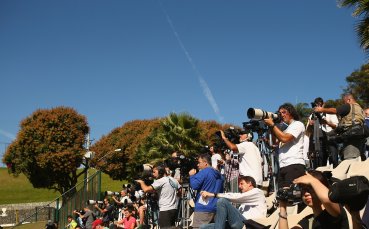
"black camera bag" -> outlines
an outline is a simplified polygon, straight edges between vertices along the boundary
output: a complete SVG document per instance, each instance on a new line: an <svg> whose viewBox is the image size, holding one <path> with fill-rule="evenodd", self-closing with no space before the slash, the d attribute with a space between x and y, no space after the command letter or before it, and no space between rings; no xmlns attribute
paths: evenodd
<svg viewBox="0 0 369 229"><path fill-rule="evenodd" d="M353 210L361 210L366 204L369 193L369 183L368 179L364 176L355 176L337 182L333 184L329 190L328 196L331 201L337 203L346 204Z"/></svg>

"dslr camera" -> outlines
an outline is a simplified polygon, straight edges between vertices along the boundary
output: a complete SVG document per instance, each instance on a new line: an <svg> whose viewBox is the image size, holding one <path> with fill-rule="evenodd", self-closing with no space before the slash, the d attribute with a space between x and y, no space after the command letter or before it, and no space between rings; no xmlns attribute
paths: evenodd
<svg viewBox="0 0 369 229"><path fill-rule="evenodd" d="M294 205L299 203L302 202L302 187L296 184L291 184L291 186L287 188L282 188L278 189L276 196L277 200L280 200L285 201L290 204Z"/></svg>
<svg viewBox="0 0 369 229"><path fill-rule="evenodd" d="M317 119L321 122L323 119L322 115L320 114L322 113L317 112L313 112L312 115L311 119ZM318 106L318 104L314 102L312 102L310 103L312 108L314 108Z"/></svg>

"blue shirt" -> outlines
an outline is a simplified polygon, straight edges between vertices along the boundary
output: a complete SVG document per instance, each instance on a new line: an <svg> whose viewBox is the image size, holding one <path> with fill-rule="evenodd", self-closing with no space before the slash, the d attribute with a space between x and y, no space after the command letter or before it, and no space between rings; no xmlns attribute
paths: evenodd
<svg viewBox="0 0 369 229"><path fill-rule="evenodd" d="M190 177L190 187L195 190L197 190L197 194L195 200L195 212L216 212L216 203L218 198L208 197L206 200L207 203L201 203L200 197L202 199L200 192L205 191L212 193L223 193L223 178L220 173L220 172L211 167L206 167L208 168L203 169L196 174Z"/></svg>

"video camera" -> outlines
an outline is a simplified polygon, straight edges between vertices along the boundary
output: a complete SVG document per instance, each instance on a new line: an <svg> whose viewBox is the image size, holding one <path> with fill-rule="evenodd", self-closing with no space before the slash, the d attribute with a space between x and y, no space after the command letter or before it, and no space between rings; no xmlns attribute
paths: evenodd
<svg viewBox="0 0 369 229"><path fill-rule="evenodd" d="M227 139L234 144L239 144L240 142L239 143L240 134L241 130L237 129L232 126L225 130L224 129L224 133ZM228 147L222 138L220 130L215 133L217 140L214 145L216 148L221 150L222 151L227 150L228 148Z"/></svg>
<svg viewBox="0 0 369 229"><path fill-rule="evenodd" d="M367 202L368 197L369 193L369 183L368 179L364 176L354 176L349 178L339 181L333 184L330 188L328 194L329 199L333 202L337 203L346 204L350 207L351 210L358 211L364 207Z"/></svg>
<svg viewBox="0 0 369 229"><path fill-rule="evenodd" d="M262 121L255 120L251 120L248 122L243 122L243 128L246 130L250 130L248 131L259 133L263 133L267 131L268 129L267 125Z"/></svg>
<svg viewBox="0 0 369 229"><path fill-rule="evenodd" d="M152 174L153 169L152 171L153 166L149 164L142 164L144 165L139 165L134 168L134 170L133 174L135 174L135 175L131 181L130 184L123 184L123 188L126 188L129 195L133 202L132 196L134 199L135 193L135 191L143 190L141 189L141 185L135 180L143 180L145 184L145 185L150 186L154 181Z"/></svg>
<svg viewBox="0 0 369 229"><path fill-rule="evenodd" d="M290 187L286 188L282 188L278 189L276 196L277 200L280 200L288 202L290 204L297 204L301 202L302 202L302 187L296 184L291 184Z"/></svg>
<svg viewBox="0 0 369 229"><path fill-rule="evenodd" d="M177 169L178 168L180 168L180 173L181 179L183 183L188 183L189 181L189 171L193 169L197 169L197 162L196 158L191 157L187 157L184 155L178 155L180 156L170 158L170 159L165 160L165 164L169 167L169 169L173 171Z"/></svg>

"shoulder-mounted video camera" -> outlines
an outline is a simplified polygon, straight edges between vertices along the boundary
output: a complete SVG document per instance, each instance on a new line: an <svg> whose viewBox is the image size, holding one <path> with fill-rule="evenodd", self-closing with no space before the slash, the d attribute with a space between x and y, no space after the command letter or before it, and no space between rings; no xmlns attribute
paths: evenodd
<svg viewBox="0 0 369 229"><path fill-rule="evenodd" d="M351 210L358 211L362 209L366 205L369 193L369 183L368 179L364 176L355 176L337 182L333 184L329 190L328 196L331 201L336 203L347 204Z"/></svg>

